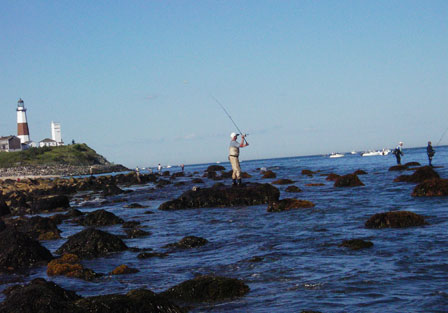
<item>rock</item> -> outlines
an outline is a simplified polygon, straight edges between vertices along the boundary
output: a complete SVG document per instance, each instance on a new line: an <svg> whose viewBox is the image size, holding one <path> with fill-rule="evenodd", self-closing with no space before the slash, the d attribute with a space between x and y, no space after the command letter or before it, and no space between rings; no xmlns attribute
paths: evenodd
<svg viewBox="0 0 448 313"><path fill-rule="evenodd" d="M156 185L157 188L161 188L167 185L171 184L171 182L167 180L161 179L159 179Z"/></svg>
<svg viewBox="0 0 448 313"><path fill-rule="evenodd" d="M422 165L418 162L409 162L403 165L407 167L421 166Z"/></svg>
<svg viewBox="0 0 448 313"><path fill-rule="evenodd" d="M315 206L315 204L310 201L287 198L281 200L269 203L267 210L269 212L278 212L287 211L293 209L306 208L310 208Z"/></svg>
<svg viewBox="0 0 448 313"><path fill-rule="evenodd" d="M421 183L415 187L412 193L412 196L417 197L423 197L444 196L448 196L448 179L440 179L434 178L436 179L427 180Z"/></svg>
<svg viewBox="0 0 448 313"><path fill-rule="evenodd" d="M272 184L285 185L294 183L295 182L289 179L278 179L280 180L273 181Z"/></svg>
<svg viewBox="0 0 448 313"><path fill-rule="evenodd" d="M102 276L102 274L96 274L93 270L89 269L83 267L78 256L74 254L64 254L63 256L57 259L50 261L47 266L47 276L63 276L82 279L87 281L91 281L94 279Z"/></svg>
<svg viewBox="0 0 448 313"><path fill-rule="evenodd" d="M0 232L1 232L6 229L6 226L4 222L2 222L4 221L0 219Z"/></svg>
<svg viewBox="0 0 448 313"><path fill-rule="evenodd" d="M217 207L251 206L252 205L266 204L272 201L277 201L280 195L280 193L278 189L270 184L247 184L244 186L235 187L219 186L201 189L194 191L185 191L179 198L164 203L160 205L159 210L175 210L208 207L210 208Z"/></svg>
<svg viewBox="0 0 448 313"><path fill-rule="evenodd" d="M92 258L106 255L110 253L123 251L127 249L127 247L124 243L118 236L99 230L89 228L69 237L67 241L55 252L59 254L68 253L75 254L82 258Z"/></svg>
<svg viewBox="0 0 448 313"><path fill-rule="evenodd" d="M160 296L149 290L143 289L139 289L137 290L132 290L125 295L115 294L96 296L82 299L75 302L75 305L83 310L82 312L95 313L156 313L185 313L187 312L165 298Z"/></svg>
<svg viewBox="0 0 448 313"><path fill-rule="evenodd" d="M262 178L267 179L277 178L276 177L276 173L270 170L268 170L264 172Z"/></svg>
<svg viewBox="0 0 448 313"><path fill-rule="evenodd" d="M5 272L21 270L26 270L36 265L45 263L45 264L53 258L50 252L37 241L25 234L11 229L6 229L0 233L0 272Z"/></svg>
<svg viewBox="0 0 448 313"><path fill-rule="evenodd" d="M78 223L81 225L88 226L105 226L110 225L121 224L125 221L122 219L118 217L114 214L103 209L100 209L89 213L85 216L78 219Z"/></svg>
<svg viewBox="0 0 448 313"><path fill-rule="evenodd" d="M429 166L419 167L412 175L401 175L394 179L394 182L403 182L420 183L428 179L436 179L440 178L439 174L433 170L433 168Z"/></svg>
<svg viewBox="0 0 448 313"><path fill-rule="evenodd" d="M115 268L110 274L111 275L116 275L131 274L139 272L139 270L138 269L130 268L126 265L123 264Z"/></svg>
<svg viewBox="0 0 448 313"><path fill-rule="evenodd" d="M192 236L187 236L182 239L179 242L166 245L165 248L172 248L187 249L199 247L204 245L208 243L208 240L205 239L200 237Z"/></svg>
<svg viewBox="0 0 448 313"><path fill-rule="evenodd" d="M48 212L53 211L59 209L65 209L69 207L70 206L68 197L63 195L54 195L50 196L46 196L34 198L31 207L31 211L34 213Z"/></svg>
<svg viewBox="0 0 448 313"><path fill-rule="evenodd" d="M311 177L312 176L316 173L310 170L305 169L301 171L301 174L304 175Z"/></svg>
<svg viewBox="0 0 448 313"><path fill-rule="evenodd" d="M159 257L163 258L169 255L166 253L148 252L143 252L139 254L138 253L137 258L142 259L146 259L148 258Z"/></svg>
<svg viewBox="0 0 448 313"><path fill-rule="evenodd" d="M9 220L8 224L16 230L20 232L25 233L35 240L51 240L60 238L60 231L57 227L56 223L50 218L38 216L34 216L30 218L25 217L21 217L14 219Z"/></svg>
<svg viewBox="0 0 448 313"><path fill-rule="evenodd" d="M75 313L79 313L86 312L74 306L73 302L81 298L75 292L66 290L52 282L48 282L41 278L33 279L29 284L23 286L19 285L12 286L5 290L6 300L0 304L0 313L62 313L66 312Z"/></svg>
<svg viewBox="0 0 448 313"><path fill-rule="evenodd" d="M365 175L368 173L363 170L359 169L357 170L352 174L359 175Z"/></svg>
<svg viewBox="0 0 448 313"><path fill-rule="evenodd" d="M391 167L390 166L389 171L400 171L407 170L408 168L407 166L403 165L396 165Z"/></svg>
<svg viewBox="0 0 448 313"><path fill-rule="evenodd" d="M194 178L192 181L192 183L199 184L201 184L205 182L201 179L199 178Z"/></svg>
<svg viewBox="0 0 448 313"><path fill-rule="evenodd" d="M102 193L103 196L111 196L121 194L125 192L122 189L115 185L109 185L105 187Z"/></svg>
<svg viewBox="0 0 448 313"><path fill-rule="evenodd" d="M3 216L12 214L9 208L4 200L0 189L0 217Z"/></svg>
<svg viewBox="0 0 448 313"><path fill-rule="evenodd" d="M302 191L299 187L292 185L293 186L288 186L285 190L286 192L295 193L302 192Z"/></svg>
<svg viewBox="0 0 448 313"><path fill-rule="evenodd" d="M127 205L123 206L126 208L148 208L148 206L144 206L138 203L132 203Z"/></svg>
<svg viewBox="0 0 448 313"><path fill-rule="evenodd" d="M348 240L344 240L339 246L340 247L346 247L353 250L358 250L366 248L369 248L373 246L373 243L369 241L365 241L361 239L352 239Z"/></svg>
<svg viewBox="0 0 448 313"><path fill-rule="evenodd" d="M186 175L182 172L175 172L177 173L173 173L171 176L172 178L183 177Z"/></svg>
<svg viewBox="0 0 448 313"><path fill-rule="evenodd" d="M129 239L143 237L150 235L151 235L151 233L143 230L139 228L133 228L129 229L125 229L125 233L127 234L127 238L131 238Z"/></svg>
<svg viewBox="0 0 448 313"><path fill-rule="evenodd" d="M198 302L211 302L232 299L244 296L250 291L249 287L242 281L237 279L215 276L200 276L190 280L186 281L169 289L161 294L163 296L170 299L191 303Z"/></svg>
<svg viewBox="0 0 448 313"><path fill-rule="evenodd" d="M364 186L364 185L361 181L356 174L349 174L347 175L341 176L338 178L337 178L335 182L334 187L347 187Z"/></svg>
<svg viewBox="0 0 448 313"><path fill-rule="evenodd" d="M140 225L140 222L138 221L127 221L129 222L125 222L122 224L122 228L134 228Z"/></svg>
<svg viewBox="0 0 448 313"><path fill-rule="evenodd" d="M225 169L226 168L220 165L211 165L205 170L208 172L224 171Z"/></svg>
<svg viewBox="0 0 448 313"><path fill-rule="evenodd" d="M425 225L427 224L424 219L424 217L415 213L407 211L391 211L393 212L380 213L373 215L365 224L366 228L375 228L379 229L384 228L400 228Z"/></svg>
<svg viewBox="0 0 448 313"><path fill-rule="evenodd" d="M335 181L341 176L333 173L332 173L330 174L326 177L327 182L328 181Z"/></svg>
<svg viewBox="0 0 448 313"><path fill-rule="evenodd" d="M324 186L326 184L320 183L307 183L309 184L305 184L305 186L314 187Z"/></svg>

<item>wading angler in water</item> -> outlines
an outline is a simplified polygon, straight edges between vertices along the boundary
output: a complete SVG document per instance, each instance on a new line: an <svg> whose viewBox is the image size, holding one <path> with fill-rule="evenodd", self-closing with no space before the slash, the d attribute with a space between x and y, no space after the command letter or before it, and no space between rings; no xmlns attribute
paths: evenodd
<svg viewBox="0 0 448 313"><path fill-rule="evenodd" d="M433 149L431 141L428 141L427 152L429 162L429 166L433 167L432 166L432 159L435 153L435 150Z"/></svg>
<svg viewBox="0 0 448 313"><path fill-rule="evenodd" d="M398 146L394 149L393 153L396 157L397 163L399 166L401 163L401 156L403 156L402 148L403 146L403 142L399 142Z"/></svg>
<svg viewBox="0 0 448 313"><path fill-rule="evenodd" d="M237 143L237 136L240 134L236 134L234 132L230 134L231 140L229 148L229 160L232 166L233 173L232 174L233 185L241 185L241 170L239 160L239 151L240 149L249 145L245 139L245 135L241 135L241 143Z"/></svg>

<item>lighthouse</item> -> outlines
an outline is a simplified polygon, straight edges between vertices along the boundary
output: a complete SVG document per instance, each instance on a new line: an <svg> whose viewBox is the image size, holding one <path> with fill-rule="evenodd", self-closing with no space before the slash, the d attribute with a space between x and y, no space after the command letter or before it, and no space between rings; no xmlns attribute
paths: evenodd
<svg viewBox="0 0 448 313"><path fill-rule="evenodd" d="M18 136L20 139L22 144L30 141L29 130L28 124L27 122L26 109L24 106L24 102L21 98L18 100L17 109L17 132Z"/></svg>

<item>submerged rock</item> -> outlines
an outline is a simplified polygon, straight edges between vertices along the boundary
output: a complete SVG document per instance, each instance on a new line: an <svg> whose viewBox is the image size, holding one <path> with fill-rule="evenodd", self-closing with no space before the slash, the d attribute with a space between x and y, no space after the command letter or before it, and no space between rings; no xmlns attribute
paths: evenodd
<svg viewBox="0 0 448 313"><path fill-rule="evenodd" d="M284 199L277 201L269 203L267 210L269 212L276 212L287 211L292 209L307 208L311 208L315 206L315 204L310 201L287 198L288 199Z"/></svg>
<svg viewBox="0 0 448 313"><path fill-rule="evenodd" d="M45 263L45 264L53 258L53 257L49 250L44 247L37 241L25 234L8 228L1 232L0 233L0 272L7 272L21 270L25 270L37 265Z"/></svg>
<svg viewBox="0 0 448 313"><path fill-rule="evenodd" d="M169 299L192 303L197 302L208 302L219 301L241 297L247 294L250 289L243 281L237 279L215 276L200 276L190 280L186 281L169 289L161 294L163 296Z"/></svg>
<svg viewBox="0 0 448 313"><path fill-rule="evenodd" d="M81 217L77 220L80 225L89 226L105 226L119 224L121 224L125 221L114 214L103 209L100 209L89 213L85 216Z"/></svg>
<svg viewBox="0 0 448 313"><path fill-rule="evenodd" d="M206 170L206 172L209 172L224 171L225 169L226 168L220 165L210 165Z"/></svg>
<svg viewBox="0 0 448 313"><path fill-rule="evenodd" d="M403 165L409 167L416 166L420 166L422 165L418 162L409 162Z"/></svg>
<svg viewBox="0 0 448 313"><path fill-rule="evenodd" d="M148 208L148 206L145 206L138 203L132 203L128 205L123 206L126 208Z"/></svg>
<svg viewBox="0 0 448 313"><path fill-rule="evenodd" d="M182 239L179 242L166 245L165 248L172 248L187 249L199 247L204 245L208 243L208 240L205 239L200 237L192 236L187 236Z"/></svg>
<svg viewBox="0 0 448 313"><path fill-rule="evenodd" d="M139 270L134 268L131 268L124 264L117 267L113 270L112 270L110 274L112 275L116 275L131 274L139 272Z"/></svg>
<svg viewBox="0 0 448 313"><path fill-rule="evenodd" d="M277 178L275 177L277 176L276 173L270 170L268 170L264 172L262 178L267 179Z"/></svg>
<svg viewBox="0 0 448 313"><path fill-rule="evenodd" d="M166 202L159 206L159 210L174 210L209 207L222 207L247 206L263 204L278 200L280 193L278 189L270 184L246 184L248 185L235 187L217 186L210 188L198 189L195 191L191 190L184 193L177 199Z"/></svg>
<svg viewBox="0 0 448 313"><path fill-rule="evenodd" d="M292 185L293 186L288 186L285 190L286 192L295 193L302 192L302 191L299 187Z"/></svg>
<svg viewBox="0 0 448 313"><path fill-rule="evenodd" d="M340 176L340 175L332 173L330 173L326 178L327 181L336 181Z"/></svg>
<svg viewBox="0 0 448 313"><path fill-rule="evenodd" d="M123 251L127 249L127 247L124 243L118 236L99 230L89 228L69 237L67 241L55 252L59 254L68 253L75 254L82 258L93 258L106 255L110 253Z"/></svg>
<svg viewBox="0 0 448 313"><path fill-rule="evenodd" d="M437 179L441 177L439 175L432 167L428 166L418 168L412 175L401 175L397 177L394 181L395 182L404 182L419 183L424 181L428 179Z"/></svg>
<svg viewBox="0 0 448 313"><path fill-rule="evenodd" d="M291 184L295 182L289 179L278 179L280 180L273 181L272 184L283 185Z"/></svg>
<svg viewBox="0 0 448 313"><path fill-rule="evenodd" d="M367 175L367 172L363 170L359 169L357 170L352 174L361 175Z"/></svg>
<svg viewBox="0 0 448 313"><path fill-rule="evenodd" d="M139 254L138 253L137 258L141 259L145 259L149 258L158 257L163 258L168 256L168 254L167 253L149 252L143 252Z"/></svg>
<svg viewBox="0 0 448 313"><path fill-rule="evenodd" d="M335 182L334 187L347 187L364 186L364 185L361 180L360 180L356 174L349 174L347 175L341 176L337 178Z"/></svg>
<svg viewBox="0 0 448 313"><path fill-rule="evenodd" d="M127 238L131 238L129 239L143 237L151 235L151 232L145 231L137 227L133 227L135 228L128 228L124 230L127 235Z"/></svg>
<svg viewBox="0 0 448 313"><path fill-rule="evenodd" d="M427 223L424 218L424 217L415 213L407 211L393 211L391 212L379 213L372 216L364 225L368 228L375 228L379 229L384 228L400 228L426 225Z"/></svg>
<svg viewBox="0 0 448 313"><path fill-rule="evenodd" d="M406 170L409 168L405 165L396 165L391 167L390 166L389 171L401 171Z"/></svg>
<svg viewBox="0 0 448 313"><path fill-rule="evenodd" d="M365 241L361 239L352 239L348 240L344 240L339 246L340 247L346 247L353 250L357 250L362 249L369 248L373 246L373 243L369 241Z"/></svg>
<svg viewBox="0 0 448 313"><path fill-rule="evenodd" d="M440 179L434 178L436 179L427 180L421 183L415 187L412 193L412 196L417 197L423 197L444 196L448 196L448 179Z"/></svg>
<svg viewBox="0 0 448 313"><path fill-rule="evenodd" d="M10 287L4 291L6 296L6 300L0 304L0 313L63 313L67 312L74 313L81 313L85 312L75 306L73 302L82 298L75 293L76 292L66 290L52 282L48 282L41 278L33 279L28 285L17 285Z"/></svg>
<svg viewBox="0 0 448 313"><path fill-rule="evenodd" d="M316 173L310 170L305 169L301 171L301 174L307 176L311 177Z"/></svg>

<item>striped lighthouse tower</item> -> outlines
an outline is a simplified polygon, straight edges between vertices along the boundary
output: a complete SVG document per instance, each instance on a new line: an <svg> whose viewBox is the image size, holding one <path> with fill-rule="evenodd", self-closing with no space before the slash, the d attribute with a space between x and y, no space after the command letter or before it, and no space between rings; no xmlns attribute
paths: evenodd
<svg viewBox="0 0 448 313"><path fill-rule="evenodd" d="M24 106L24 102L21 98L18 100L17 111L17 134L21 141L21 143L25 143L30 141L29 130L28 126L26 113L26 109Z"/></svg>

